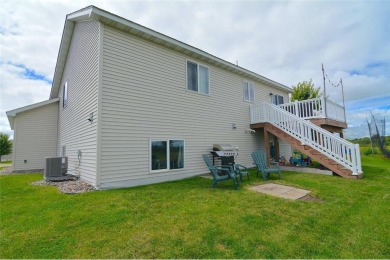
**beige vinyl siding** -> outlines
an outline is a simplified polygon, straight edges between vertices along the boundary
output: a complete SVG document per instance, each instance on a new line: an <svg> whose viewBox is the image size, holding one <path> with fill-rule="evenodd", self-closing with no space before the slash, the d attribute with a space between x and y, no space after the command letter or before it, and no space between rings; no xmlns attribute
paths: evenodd
<svg viewBox="0 0 390 260"><path fill-rule="evenodd" d="M288 161L292 154L292 149L291 145L290 145L282 140L279 140L279 150L280 156L284 156L284 158Z"/></svg>
<svg viewBox="0 0 390 260"><path fill-rule="evenodd" d="M76 22L71 42L59 91L60 104L59 113L59 125L58 134L57 155L61 155L62 147L66 145L66 156L68 156L68 171L72 174L80 175L82 179L93 185L96 185L97 128L97 122L99 118L97 106L98 95L99 49L99 36L100 26L99 22L91 20L91 21ZM64 85L67 80L68 96L67 106L63 108L62 98ZM93 115L93 122L88 121L91 112ZM78 158L78 151L82 153L80 161Z"/></svg>
<svg viewBox="0 0 390 260"><path fill-rule="evenodd" d="M244 101L243 82L245 78L201 61L109 27L104 25L102 91L100 185L101 189L138 185L182 178L206 173L207 169L200 155L209 152L214 143L228 143L239 147L240 151L237 161L247 166L252 166L251 152L259 148L262 137L259 133L250 134L245 131L249 128L249 107L251 103ZM172 139L185 140L185 168L159 173L150 173L150 139ZM208 66L210 78L210 96L186 90L186 59ZM270 101L269 93L282 94L287 98L287 93L283 93L254 80L255 90L255 102ZM232 123L236 124L237 128L232 130Z"/></svg>
<svg viewBox="0 0 390 260"><path fill-rule="evenodd" d="M14 125L14 136L13 159L13 171L19 171L37 169L45 169L45 157L52 157L56 156L57 133L58 111L58 102L57 102L16 114Z"/></svg>

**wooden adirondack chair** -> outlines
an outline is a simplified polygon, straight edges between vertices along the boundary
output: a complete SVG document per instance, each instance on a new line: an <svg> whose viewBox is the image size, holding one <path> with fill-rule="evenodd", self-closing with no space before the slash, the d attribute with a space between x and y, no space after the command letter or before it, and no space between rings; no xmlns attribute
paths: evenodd
<svg viewBox="0 0 390 260"><path fill-rule="evenodd" d="M254 161L258 169L256 176L258 176L258 173L261 172L262 174L263 180L267 180L268 176L269 178L270 173L278 173L279 177L279 179L281 179L281 175L280 171L279 164L274 165L277 167L273 168L268 168L266 161L266 156L264 152L260 151L256 151L251 154Z"/></svg>
<svg viewBox="0 0 390 260"><path fill-rule="evenodd" d="M231 179L233 182L235 190L236 188L237 190L239 184L237 180L237 177L234 171L232 166L214 166L211 161L208 155L204 154L202 156L213 177L212 184L211 186L214 187L220 182L227 181ZM221 171L226 173L226 175L218 175L218 171Z"/></svg>

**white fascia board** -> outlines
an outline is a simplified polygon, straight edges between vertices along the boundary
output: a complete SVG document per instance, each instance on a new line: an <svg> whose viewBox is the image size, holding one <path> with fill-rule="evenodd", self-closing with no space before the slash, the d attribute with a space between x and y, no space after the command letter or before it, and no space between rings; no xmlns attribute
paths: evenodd
<svg viewBox="0 0 390 260"><path fill-rule="evenodd" d="M17 114L23 112L37 108L59 101L59 98L53 98L55 99L51 99L37 103L22 107L12 110L6 112L10 125L11 129L14 130L14 119Z"/></svg>

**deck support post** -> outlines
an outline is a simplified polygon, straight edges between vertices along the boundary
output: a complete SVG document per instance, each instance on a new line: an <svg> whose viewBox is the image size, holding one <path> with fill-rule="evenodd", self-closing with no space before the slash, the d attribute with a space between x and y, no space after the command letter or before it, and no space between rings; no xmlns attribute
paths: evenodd
<svg viewBox="0 0 390 260"><path fill-rule="evenodd" d="M268 129L267 127L264 127L264 137L265 149L267 164L268 168L270 165L270 148L269 144Z"/></svg>
<svg viewBox="0 0 390 260"><path fill-rule="evenodd" d="M274 135L273 134L273 138L275 153L275 161L277 162L279 160L280 156L279 148L279 144L278 140L280 140Z"/></svg>

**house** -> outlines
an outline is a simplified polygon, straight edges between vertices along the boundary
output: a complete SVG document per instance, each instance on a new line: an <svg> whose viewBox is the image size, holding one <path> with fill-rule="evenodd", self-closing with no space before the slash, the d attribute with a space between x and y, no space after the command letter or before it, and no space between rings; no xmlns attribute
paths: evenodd
<svg viewBox="0 0 390 260"><path fill-rule="evenodd" d="M90 6L67 15L56 66L49 100L7 112L8 119L14 132L14 171L44 168L44 157L68 156L69 163L68 170L99 189L106 189L141 185L179 179L203 174L208 171L200 155L210 151L214 143L229 143L239 147L238 162L252 167L251 151L268 149L271 141L275 146L279 156L289 157L296 142L274 131L278 126L265 121L260 104L275 103L272 107L286 112L288 108L279 108L288 98L291 88L223 60L189 45L93 6ZM302 121L302 115L291 115ZM350 175L357 172L352 169ZM250 129L257 129L254 134Z"/></svg>

